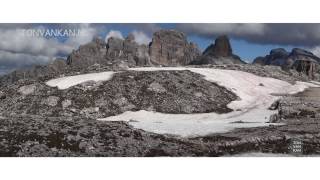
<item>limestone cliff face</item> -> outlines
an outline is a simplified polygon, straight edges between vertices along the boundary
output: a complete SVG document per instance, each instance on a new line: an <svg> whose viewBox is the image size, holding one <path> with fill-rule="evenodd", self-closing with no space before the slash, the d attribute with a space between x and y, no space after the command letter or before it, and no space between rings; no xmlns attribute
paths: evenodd
<svg viewBox="0 0 320 180"><path fill-rule="evenodd" d="M106 48L107 44L100 39L96 38L91 42L80 46L79 49L75 50L68 56L67 60L67 64L75 68L80 68L87 67L94 64L99 63L97 64L103 63L105 62L107 49Z"/></svg>
<svg viewBox="0 0 320 180"><path fill-rule="evenodd" d="M181 32L174 30L161 30L154 33L152 40L150 44L149 51L151 62L156 65L174 66L185 65L189 64L190 62L194 60L200 55L200 51L197 46L193 43L189 43L185 34Z"/></svg>
<svg viewBox="0 0 320 180"><path fill-rule="evenodd" d="M139 45L135 40L133 35L129 34L127 38L123 39L112 37L108 39L106 43L101 40L97 39L87 44L82 46L77 50L71 53L68 58L67 64L76 67L86 67L95 64L109 64L118 63L122 61L128 64L129 67L136 66L151 66L156 65L173 66L186 65L195 59L200 55L200 51L194 43L189 43L185 34L174 30L161 30L153 34L152 42L148 45Z"/></svg>
<svg viewBox="0 0 320 180"><path fill-rule="evenodd" d="M141 66L150 65L150 58L148 53L148 49L146 45L140 45L136 43L132 34L129 34L127 38L123 40L123 39L116 38L112 37L108 39L107 43L106 43L99 39L95 39L95 40L85 45L80 46L78 50L72 52L68 57L67 64L74 67L87 67L91 65L98 64L104 64L102 65L118 63L121 61L126 63L130 66L137 66L135 65Z"/></svg>

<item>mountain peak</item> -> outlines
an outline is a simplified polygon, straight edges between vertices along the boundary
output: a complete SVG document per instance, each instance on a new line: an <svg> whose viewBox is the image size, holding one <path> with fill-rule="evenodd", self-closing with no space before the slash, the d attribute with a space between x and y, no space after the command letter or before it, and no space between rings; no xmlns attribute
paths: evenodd
<svg viewBox="0 0 320 180"><path fill-rule="evenodd" d="M230 42L230 41L227 35L223 35L217 37L214 44L209 45L205 50L200 58L192 63L193 64L243 64L246 63L242 61L239 56L233 54L232 49Z"/></svg>

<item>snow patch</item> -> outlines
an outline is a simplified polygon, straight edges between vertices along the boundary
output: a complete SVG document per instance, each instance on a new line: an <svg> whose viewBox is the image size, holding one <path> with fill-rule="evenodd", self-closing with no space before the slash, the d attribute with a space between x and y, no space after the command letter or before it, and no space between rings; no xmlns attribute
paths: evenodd
<svg viewBox="0 0 320 180"><path fill-rule="evenodd" d="M214 69L208 68L196 68L174 67L165 67L161 68L151 67L145 68L132 68L129 70L144 71L174 70L186 70L203 75L205 79L211 82L217 83L217 84L226 88L236 94L241 99L232 102L227 106L234 110L241 109L246 110L260 106L268 106L272 104L278 97L273 96L272 94L294 94L300 92L309 87L317 86L310 83L298 82L294 85L284 81L272 78L262 77L249 73L241 71L233 70Z"/></svg>
<svg viewBox="0 0 320 180"><path fill-rule="evenodd" d="M218 133L230 131L236 128L243 128L263 126L267 126L272 123L267 123L271 114L277 113L268 109L269 106L283 94L292 94L300 92L309 87L320 87L318 83L297 82L293 85L287 82L272 78L262 77L249 73L241 71L204 68L172 67L142 67L140 68L131 68L128 70L141 71L188 70L203 75L205 79L224 87L236 94L241 99L230 102L227 106L235 111L223 114L212 113L182 114L167 114L142 110L135 112L128 111L116 116L107 117L98 120L109 121L125 121L137 128L152 132L166 134L173 134L183 136L197 136L206 135L212 133ZM45 83L49 86L61 89L66 89L75 85L89 81L105 81L110 80L115 72L109 71L110 72L93 73L59 78L50 80Z"/></svg>
<svg viewBox="0 0 320 180"><path fill-rule="evenodd" d="M278 124L267 123L270 116L276 112L267 109L271 104L280 97L273 94L292 94L303 91L305 88L316 86L315 84L299 82L293 85L287 82L272 78L262 77L249 73L240 71L232 70L213 69L205 68L170 67L163 67L159 68L155 67L145 67L141 68L130 68L130 70L141 71L181 70L188 70L203 75L206 80L216 83L235 93L241 99L231 102L227 106L235 111L224 114L211 113L191 114L168 114L141 110L136 112L128 111L116 116L99 119L105 121L126 121L134 127L148 131L163 134L172 134L186 137L189 136L197 136L206 135L212 133L218 133L227 132L235 129L236 128L255 127L273 125L280 125ZM245 122L243 123L234 123L236 122Z"/></svg>
<svg viewBox="0 0 320 180"><path fill-rule="evenodd" d="M97 119L104 121L125 121L132 125L136 128L151 132L162 134L170 134L179 135L183 137L198 136L206 135L212 133L223 132L227 132L232 130L236 128L243 128L256 127L270 125L278 125L274 123L265 123L270 115L274 113L273 111L261 109L254 109L247 112L234 112L223 114L209 113L187 114L169 114L142 110L134 112L130 111L125 112L119 115L105 118ZM245 123L234 123L237 121L242 121Z"/></svg>
<svg viewBox="0 0 320 180"><path fill-rule="evenodd" d="M58 87L58 89L62 89L61 90L70 88L71 87L85 82L92 81L98 82L99 81L105 81L110 80L115 72L109 71L110 72L92 73L79 75L62 77L60 78L50 80L46 82L47 85L53 87Z"/></svg>

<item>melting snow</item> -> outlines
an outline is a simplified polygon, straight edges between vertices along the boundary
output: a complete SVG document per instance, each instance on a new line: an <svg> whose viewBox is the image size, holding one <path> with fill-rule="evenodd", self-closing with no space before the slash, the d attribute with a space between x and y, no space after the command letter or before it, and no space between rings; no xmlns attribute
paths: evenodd
<svg viewBox="0 0 320 180"><path fill-rule="evenodd" d="M141 68L132 68L129 70L142 71L179 70L188 70L203 75L206 80L216 83L235 93L241 99L230 102L227 106L235 111L224 114L211 113L183 114L167 114L142 110L135 112L128 111L116 116L107 117L98 120L109 121L125 121L137 128L157 133L172 134L183 136L195 136L204 135L212 133L226 132L238 128L249 127L268 126L269 116L276 112L267 109L278 97L274 94L292 94L300 92L309 87L318 87L319 84L313 83L297 82L294 86L287 82L271 78L257 76L253 74L241 71L203 68L171 67L143 67ZM103 81L110 80L115 72L107 72L95 73L72 76L65 77L49 80L46 84L53 87L57 87L60 89L65 89L87 81Z"/></svg>
<svg viewBox="0 0 320 180"><path fill-rule="evenodd" d="M276 112L267 109L280 96L275 96L271 94L293 94L302 91L307 88L316 85L308 83L297 82L294 86L287 82L271 78L262 77L249 73L240 71L203 68L166 67L162 68L149 67L147 68L132 68L129 70L142 71L177 70L188 70L203 75L206 80L217 83L219 85L225 87L241 98L228 104L228 107L234 110L233 112L222 114L213 113L189 114L167 114L142 110L135 112L128 111L116 116L99 119L99 120L110 121L125 121L137 128L157 133L168 134L173 134L183 136L197 136L215 133L227 132L236 128L267 126L272 123L267 123L269 119L269 116Z"/></svg>
<svg viewBox="0 0 320 180"><path fill-rule="evenodd" d="M47 85L53 87L58 87L58 89L66 89L79 84L90 81L96 81L94 82L110 80L112 77L114 73L115 72L109 71L111 72L92 73L79 75L62 77L60 78L50 80L46 82Z"/></svg>

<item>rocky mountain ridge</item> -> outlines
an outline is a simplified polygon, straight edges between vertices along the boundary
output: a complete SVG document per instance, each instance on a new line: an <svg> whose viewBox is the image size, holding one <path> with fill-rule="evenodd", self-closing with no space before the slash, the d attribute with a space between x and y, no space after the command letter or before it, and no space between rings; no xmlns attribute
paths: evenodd
<svg viewBox="0 0 320 180"><path fill-rule="evenodd" d="M106 42L99 38L95 38L90 42L81 46L67 57L68 60L58 59L45 66L36 66L30 69L24 70L17 70L9 74L0 77L0 85L4 85L15 82L21 79L47 79L59 76L65 74L70 74L79 72L98 71L102 69L107 70L121 70L129 68L127 67L146 66L186 66L190 64L220 64L243 63L239 57L232 54L231 46L228 38L225 36L218 37L214 45L210 45L205 52L201 54L201 52L196 44L188 41L185 33L170 29L172 30L161 30L154 33L152 40L149 45L141 45L135 42L134 36L130 34L124 39L114 37L110 37ZM202 59L210 59L207 61Z"/></svg>
<svg viewBox="0 0 320 180"><path fill-rule="evenodd" d="M17 70L9 74L0 77L0 85L4 85L23 79L47 79L67 74L80 73L105 70L123 70L129 67L154 66L178 66L201 65L209 65L247 64L241 58L233 53L229 38L226 35L218 36L214 43L208 46L202 54L195 43L189 42L185 33L174 30L160 30L153 34L152 42L148 45L141 45L135 42L134 36L130 34L125 39L121 39L114 37L110 37L106 42L98 38L93 39L93 41L83 45L69 55L66 60L60 59L54 61L46 66L36 66L27 70ZM266 65L279 66L284 70L293 69L306 75L311 79L316 79L318 72L319 57L305 50L296 48L289 52L284 49L280 48L271 50L269 55L262 57L257 57L253 62L254 65Z"/></svg>
<svg viewBox="0 0 320 180"><path fill-rule="evenodd" d="M280 67L285 70L292 69L298 70L296 71L306 74L311 79L315 79L316 72L317 74L318 72L318 67L320 62L320 58L316 56L312 53L308 51L298 48L294 48L291 52L287 52L285 49L281 48L277 48L270 51L269 55L267 55L264 57L257 57L253 62L253 64L264 65L269 65L280 66Z"/></svg>

